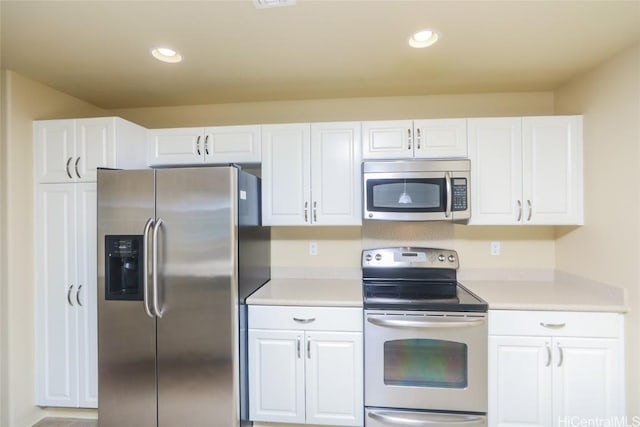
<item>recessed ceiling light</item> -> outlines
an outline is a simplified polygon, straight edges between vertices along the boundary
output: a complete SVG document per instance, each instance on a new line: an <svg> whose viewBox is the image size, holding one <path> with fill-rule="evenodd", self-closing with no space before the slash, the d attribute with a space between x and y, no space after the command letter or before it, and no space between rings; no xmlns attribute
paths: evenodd
<svg viewBox="0 0 640 427"><path fill-rule="evenodd" d="M430 46L437 42L439 38L439 34L435 31L431 30L423 30L413 34L409 39L409 46L416 48L422 48Z"/></svg>
<svg viewBox="0 0 640 427"><path fill-rule="evenodd" d="M172 49L164 47L158 47L160 48L155 48L151 50L152 55L157 59L164 62L171 63L177 63L182 61L182 57L179 53Z"/></svg>

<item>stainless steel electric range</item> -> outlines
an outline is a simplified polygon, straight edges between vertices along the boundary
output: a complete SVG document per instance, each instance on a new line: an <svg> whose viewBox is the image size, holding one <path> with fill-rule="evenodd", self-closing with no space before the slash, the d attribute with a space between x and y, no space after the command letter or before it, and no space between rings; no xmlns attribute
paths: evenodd
<svg viewBox="0 0 640 427"><path fill-rule="evenodd" d="M456 425L487 426L487 352L488 346L487 303L457 282L458 257L455 251L442 249L409 247L394 247L364 250L362 254L362 266L365 322L364 329L365 353L365 426L372 427L403 425L442 427Z"/></svg>

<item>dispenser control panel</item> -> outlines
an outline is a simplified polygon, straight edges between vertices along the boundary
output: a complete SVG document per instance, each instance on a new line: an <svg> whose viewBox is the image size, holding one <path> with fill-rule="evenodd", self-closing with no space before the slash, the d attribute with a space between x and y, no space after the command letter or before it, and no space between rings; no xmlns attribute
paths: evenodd
<svg viewBox="0 0 640 427"><path fill-rule="evenodd" d="M105 300L143 300L143 276L144 272L143 257L143 235L106 235L105 238Z"/></svg>

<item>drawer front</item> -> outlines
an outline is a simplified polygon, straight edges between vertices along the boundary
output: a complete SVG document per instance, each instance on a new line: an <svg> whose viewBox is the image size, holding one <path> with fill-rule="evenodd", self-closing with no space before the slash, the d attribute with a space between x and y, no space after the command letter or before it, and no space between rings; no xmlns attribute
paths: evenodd
<svg viewBox="0 0 640 427"><path fill-rule="evenodd" d="M550 336L561 337L565 336L578 337L604 337L617 338L622 336L622 315L615 313L587 312L536 311L535 311L489 310L489 335L498 335L539 336Z"/></svg>
<svg viewBox="0 0 640 427"><path fill-rule="evenodd" d="M250 305L248 311L248 321L250 329L277 329L300 330L347 331L362 331L363 313L362 308L346 307L319 307L297 306L266 306Z"/></svg>

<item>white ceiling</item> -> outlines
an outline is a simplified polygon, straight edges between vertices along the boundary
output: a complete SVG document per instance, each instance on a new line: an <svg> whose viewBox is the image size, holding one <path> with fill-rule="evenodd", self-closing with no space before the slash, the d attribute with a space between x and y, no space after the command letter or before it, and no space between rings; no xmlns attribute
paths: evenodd
<svg viewBox="0 0 640 427"><path fill-rule="evenodd" d="M276 100L484 92L552 90L573 77L593 67L640 40L640 0L564 1L502 1L298 0L294 7L256 9L251 0L217 1L95 1L60 1L0 0L2 66L104 108L121 108ZM405 43L411 32L430 27L442 32L441 41L429 49L412 49ZM185 60L179 64L163 64L150 57L150 48L163 44L181 51Z"/></svg>

